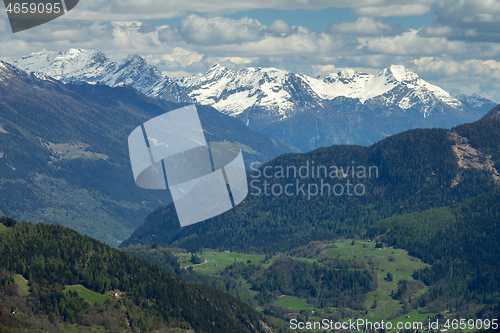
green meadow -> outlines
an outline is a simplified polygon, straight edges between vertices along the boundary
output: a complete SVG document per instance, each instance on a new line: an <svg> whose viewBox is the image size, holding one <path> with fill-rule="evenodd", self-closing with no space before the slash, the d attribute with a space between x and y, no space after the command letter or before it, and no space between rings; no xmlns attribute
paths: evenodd
<svg viewBox="0 0 500 333"><path fill-rule="evenodd" d="M357 260L361 259L375 269L378 280L378 288L374 291L368 293L365 302L366 311L350 311L352 318L358 318L371 322L390 321L394 326L398 323L421 322L426 325L429 317L433 317L437 313L420 313L421 308L412 309L408 314L403 314L403 301L392 299L391 294L396 293L398 289L398 281L403 280L412 280L413 271L428 266L418 259L410 256L405 250L391 247L383 248L377 248L375 242L356 240L348 239L332 243L316 244L316 254L305 256L298 255L292 256L293 259L314 262L328 257L333 258L337 257L346 260ZM190 262L191 253L175 253L182 268L190 266L197 272L208 275L216 275L230 265L237 262L249 263L269 267L278 257L274 256L268 261L264 262L265 255L247 254L228 252L203 251L200 255L205 263L194 265ZM284 308L289 312L311 311L311 320L320 320L324 318L314 317L314 311L318 310L328 315L343 311L334 307L318 308L309 304L303 299L288 295L282 295L276 300L276 304ZM410 298L417 298L427 291L428 287L422 285L422 288L413 291ZM251 284L240 277L241 286L248 288L252 295L257 295L257 291L251 290ZM392 282L388 278L388 273L392 278ZM404 302L411 301L407 297Z"/></svg>
<svg viewBox="0 0 500 333"><path fill-rule="evenodd" d="M88 301L92 304L99 303L97 304L101 304L103 303L107 300L111 300L113 298L112 297L94 292L89 290L83 286L81 285L74 285L70 286L66 286L64 290L66 292L72 291L76 291L78 294L78 296Z"/></svg>
<svg viewBox="0 0 500 333"><path fill-rule="evenodd" d="M27 297L29 294L29 290L28 281L21 275L20 274L16 274L15 276L14 274L14 280L18 288L20 296L25 297Z"/></svg>
<svg viewBox="0 0 500 333"><path fill-rule="evenodd" d="M190 262L191 254L187 253L180 253L176 254L179 258L179 263L182 269L190 265L194 270L204 274L215 274L223 270L230 265L239 262L256 264L257 265L262 265L267 268L277 257L273 257L265 263L260 263L265 259L265 255L239 254L241 253L226 252L204 251L201 256L206 262L202 264L194 265Z"/></svg>

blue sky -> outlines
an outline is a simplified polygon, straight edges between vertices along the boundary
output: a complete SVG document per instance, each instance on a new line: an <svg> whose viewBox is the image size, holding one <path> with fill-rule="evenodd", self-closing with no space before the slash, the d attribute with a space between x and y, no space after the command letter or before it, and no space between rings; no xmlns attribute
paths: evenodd
<svg viewBox="0 0 500 333"><path fill-rule="evenodd" d="M208 69L216 63L234 70L250 66L273 67L314 76L325 75L347 68L374 73L393 64L403 65L416 73L422 78L441 87L454 95L460 93L476 93L500 102L500 0L423 0L417 1L375 0L255 0L251 2L238 0L189 1L169 0L82 0L69 14L43 25L23 32L12 34L5 11L0 11L0 60L13 61L32 52L45 51L55 52L75 47L100 49L113 60L118 61L130 54L139 53L166 74L173 77L191 76Z"/></svg>
<svg viewBox="0 0 500 333"><path fill-rule="evenodd" d="M354 15L351 8L339 8L331 7L319 10L308 10L302 9L292 10L262 9L242 11L226 16L235 19L239 19L245 16L257 19L262 23L267 25L272 23L274 20L279 19L286 21L289 25L302 26L312 31L324 31L329 24L339 21L344 22L353 21L361 15ZM433 19L436 5L433 5L427 14L412 16L407 16L403 18L399 17L392 17L384 18L384 21L390 24L400 24L406 28L413 28L417 29L429 25Z"/></svg>
<svg viewBox="0 0 500 333"><path fill-rule="evenodd" d="M302 26L312 31L320 32L325 30L328 25L338 21L342 22L353 21L360 16L354 14L351 8L342 8L330 7L325 9L317 10L297 9L293 10L277 9L256 9L239 11L235 13L222 15L222 16L237 20L244 17L248 17L256 19L263 24L268 25L278 19L285 20L288 24L296 26ZM399 17L390 17L384 18L384 21L390 24L398 24L406 28L418 29L426 26L430 24L434 16L437 5L433 4L427 14ZM163 20L157 20L150 22L156 26L167 25L177 26L183 18L179 16L174 18ZM192 12L189 14L203 14L196 12Z"/></svg>

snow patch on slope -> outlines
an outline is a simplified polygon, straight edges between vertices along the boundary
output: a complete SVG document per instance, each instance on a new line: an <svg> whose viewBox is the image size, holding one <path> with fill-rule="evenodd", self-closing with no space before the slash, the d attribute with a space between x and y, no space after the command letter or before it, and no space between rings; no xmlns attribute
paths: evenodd
<svg viewBox="0 0 500 333"><path fill-rule="evenodd" d="M245 68L235 72L219 65L216 65L207 72L188 78L179 81L179 85L188 90L191 98L199 103L212 106L217 109L231 115L237 115L250 108L255 105L265 108L276 110L281 114L285 116L286 111L293 107L293 103L289 101L291 95L283 88L286 84L287 77L290 73L286 71L279 70L275 68Z"/></svg>
<svg viewBox="0 0 500 333"><path fill-rule="evenodd" d="M375 97L385 95L397 87L405 87L413 92L401 98L397 104L401 109L409 109L418 102L424 102L429 94L433 95L447 104L455 108L461 106L461 102L456 99L442 89L419 78L418 75L408 70L404 66L398 65L394 65L389 68L380 71L375 75L349 70L349 72L343 71L337 73L333 73L324 78L314 78L301 74L300 76L311 88L316 93L323 99L333 99L337 97L346 97L358 99L363 103ZM391 98L386 98L386 103L391 104Z"/></svg>
<svg viewBox="0 0 500 333"><path fill-rule="evenodd" d="M66 51L57 52L39 52L33 53L26 57L22 58L14 63L15 66L28 72L32 71L41 72L58 80L65 81L76 79L92 84L99 82L102 78L115 69L117 65L106 57L105 54L95 49L70 49Z"/></svg>

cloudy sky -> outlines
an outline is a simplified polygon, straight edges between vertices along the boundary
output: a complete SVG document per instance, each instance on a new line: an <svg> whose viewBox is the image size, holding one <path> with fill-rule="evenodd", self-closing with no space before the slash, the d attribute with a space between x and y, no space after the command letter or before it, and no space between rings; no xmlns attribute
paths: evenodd
<svg viewBox="0 0 500 333"><path fill-rule="evenodd" d="M0 60L11 61L37 51L59 51L74 47L100 49L116 62L132 53L140 54L166 74L173 77L189 76L206 70L217 62L231 69L251 66L272 67L313 75L325 75L347 67L373 73L392 64L401 64L411 69L424 79L440 86L454 95L460 93L476 93L500 103L500 0L427 0L417 1L395 0L258 0L251 1L231 0L80 0L79 4L65 16L33 29L13 34L4 10L0 10Z"/></svg>

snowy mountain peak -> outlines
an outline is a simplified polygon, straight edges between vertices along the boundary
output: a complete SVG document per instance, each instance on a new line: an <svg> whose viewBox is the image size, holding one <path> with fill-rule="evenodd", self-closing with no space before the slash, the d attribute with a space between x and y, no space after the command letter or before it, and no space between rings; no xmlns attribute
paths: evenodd
<svg viewBox="0 0 500 333"><path fill-rule="evenodd" d="M86 49L78 48L71 48L66 51L62 51L58 53L57 58L60 59L91 59L108 60L108 59L105 54L97 49L90 48Z"/></svg>
<svg viewBox="0 0 500 333"><path fill-rule="evenodd" d="M284 119L305 108L322 108L338 97L357 99L361 104L378 105L386 109L415 110L425 117L429 116L437 105L458 109L465 105L442 89L423 80L415 73L401 65L393 65L374 74L362 73L352 69L344 69L326 76L314 78L303 74L296 74L276 68L249 67L234 71L219 64L213 66L204 73L178 80L174 80L163 75L156 67L149 65L144 57L137 55L130 55L119 63L111 61L101 51L94 49L70 49L59 53L47 52L34 53L18 61L14 64L23 70L40 72L65 82L77 80L93 83L99 82L113 86L125 83L150 96L164 98L178 102L195 102L206 105L210 105L222 112L236 116L252 110L271 113L275 119ZM470 104L479 105L480 100L467 100Z"/></svg>
<svg viewBox="0 0 500 333"><path fill-rule="evenodd" d="M234 72L230 70L225 67L218 64L216 64L207 71L205 73L201 74L201 76L212 79L217 79L223 77L223 76L232 75Z"/></svg>
<svg viewBox="0 0 500 333"><path fill-rule="evenodd" d="M4 63L4 62L0 60L0 82L5 81L12 75L12 71L10 66L8 63Z"/></svg>
<svg viewBox="0 0 500 333"><path fill-rule="evenodd" d="M15 62L15 65L23 70L23 67L27 68L35 66L41 69L44 68L51 68L54 70L74 67L75 66L83 67L95 62L105 62L109 61L105 54L96 49L87 49L73 48L66 51L54 52L38 52L32 53L28 56L21 59Z"/></svg>
<svg viewBox="0 0 500 333"><path fill-rule="evenodd" d="M419 78L418 75L401 65L391 65L390 67L385 69L380 72L379 71L379 75L384 75L391 76L396 80L400 82L411 81L417 80Z"/></svg>
<svg viewBox="0 0 500 333"><path fill-rule="evenodd" d="M488 99L484 98L479 95L475 93L471 94L473 95L460 94L455 96L456 100L457 99L467 106L478 109L488 109L488 110L495 106L495 103Z"/></svg>
<svg viewBox="0 0 500 333"><path fill-rule="evenodd" d="M73 48L68 50L59 52L41 52L33 53L13 63L21 69L31 72L39 72L53 77L64 82L83 81L91 84L102 83L113 86L123 83L130 84L140 91L144 92L147 90L159 80L163 78L162 73L155 67L148 64L144 57L137 55L130 55L119 63L113 62L102 52L96 49L89 49Z"/></svg>
<svg viewBox="0 0 500 333"><path fill-rule="evenodd" d="M209 70L209 71L213 70L217 70L222 69L222 70L226 69L226 68L218 63L216 63L216 64L212 66Z"/></svg>
<svg viewBox="0 0 500 333"><path fill-rule="evenodd" d="M136 54L131 54L133 55L129 55L119 63L121 65L119 66L128 65L147 65L147 61L146 60L143 56Z"/></svg>
<svg viewBox="0 0 500 333"><path fill-rule="evenodd" d="M8 68L8 64L0 60L0 69L3 70L4 70Z"/></svg>
<svg viewBox="0 0 500 333"><path fill-rule="evenodd" d="M64 82L71 81L76 79L92 83L96 83L109 72L110 69L117 65L108 59L104 53L96 49L80 49L74 48L66 51L57 52L41 52L33 53L26 57L24 57L14 63L14 65L23 70L30 72L40 72L55 78Z"/></svg>
<svg viewBox="0 0 500 333"><path fill-rule="evenodd" d="M343 69L337 73L337 77L340 79L352 79L358 76L358 72L352 69Z"/></svg>
<svg viewBox="0 0 500 333"><path fill-rule="evenodd" d="M27 83L35 87L42 83L44 81L59 83L54 78L45 74L39 72L29 73L7 63L0 61L0 83L1 83L10 87L21 84L22 85Z"/></svg>

